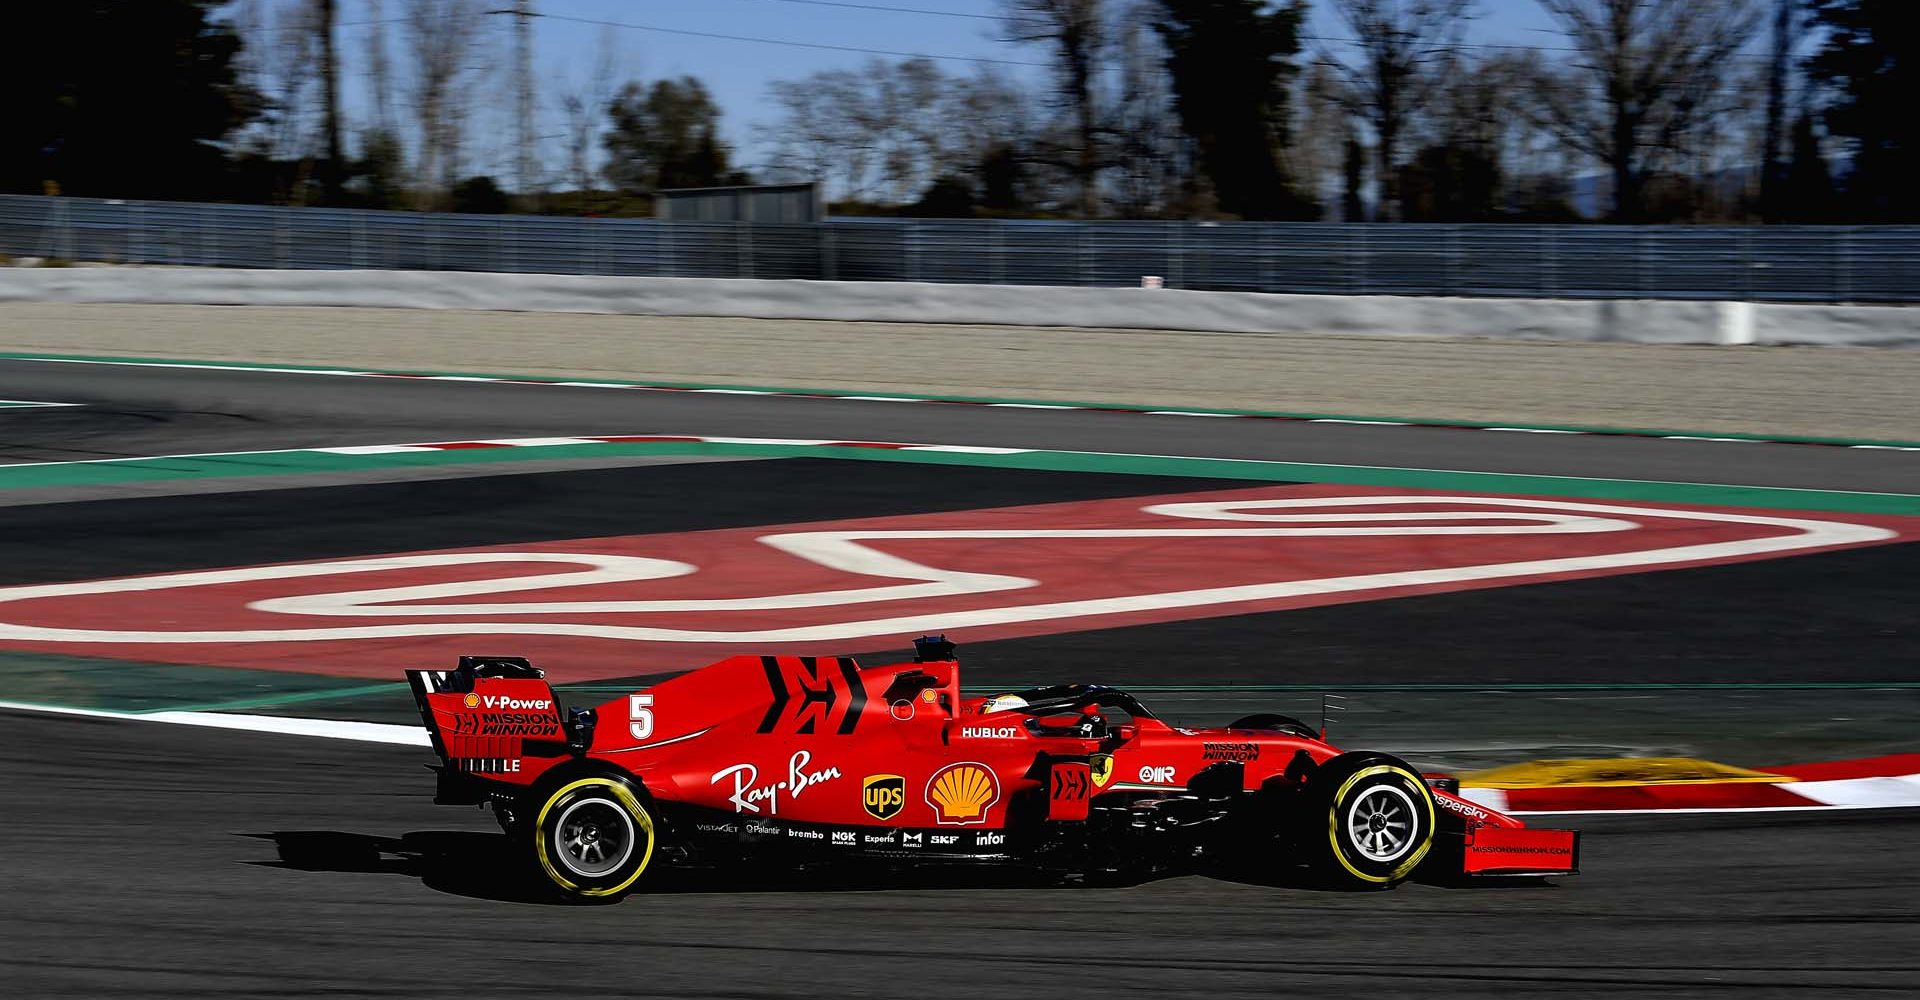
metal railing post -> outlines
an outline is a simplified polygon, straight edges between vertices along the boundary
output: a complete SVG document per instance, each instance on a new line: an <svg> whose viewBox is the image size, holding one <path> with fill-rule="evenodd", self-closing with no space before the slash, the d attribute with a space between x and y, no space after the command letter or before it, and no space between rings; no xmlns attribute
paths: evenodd
<svg viewBox="0 0 1920 1000"><path fill-rule="evenodd" d="M1558 236L1560 231L1557 226L1548 225L1542 228L1543 252L1543 265L1542 270L1547 279L1545 289L1549 297L1555 297L1560 294L1560 243Z"/></svg>
<svg viewBox="0 0 1920 1000"><path fill-rule="evenodd" d="M56 231L56 241L54 245L54 252L48 255L72 261L75 256L75 239L72 223L72 201L63 198L57 205L60 223Z"/></svg>
<svg viewBox="0 0 1920 1000"><path fill-rule="evenodd" d="M1838 259L1836 274L1838 280L1837 297L1835 301L1846 302L1851 300L1853 292L1853 240L1858 231L1856 227L1849 226L1840 231L1839 237L1835 242Z"/></svg>
<svg viewBox="0 0 1920 1000"><path fill-rule="evenodd" d="M1464 262L1461 244L1462 225L1455 224L1448 227L1447 234L1447 251L1445 259L1446 274L1442 286L1449 294L1460 295L1464 281Z"/></svg>
<svg viewBox="0 0 1920 1000"><path fill-rule="evenodd" d="M753 231L751 221L735 222L736 233L737 268L740 277L751 278L755 277Z"/></svg>
<svg viewBox="0 0 1920 1000"><path fill-rule="evenodd" d="M1263 223L1260 229L1261 259L1260 264L1260 290L1269 293L1276 291L1275 270L1276 236L1274 223Z"/></svg>
<svg viewBox="0 0 1920 1000"><path fill-rule="evenodd" d="M921 249L919 241L919 231L917 222L909 220L905 223L904 238L904 247L908 270L908 281L919 281L920 268L919 255Z"/></svg>
<svg viewBox="0 0 1920 1000"><path fill-rule="evenodd" d="M1370 256L1369 240L1371 231L1368 224L1361 224L1357 230L1358 237L1355 270L1357 290L1360 294L1366 294L1370 286L1369 278Z"/></svg>
<svg viewBox="0 0 1920 1000"><path fill-rule="evenodd" d="M1170 287L1184 288L1186 256L1185 236L1186 228L1184 224L1178 221L1171 221L1167 224L1170 234L1167 267Z"/></svg>
<svg viewBox="0 0 1920 1000"><path fill-rule="evenodd" d="M1739 284L1740 300L1753 301L1756 293L1754 281L1754 274L1757 262L1754 252L1752 227L1742 227L1737 233L1737 246L1739 253Z"/></svg>
<svg viewBox="0 0 1920 1000"><path fill-rule="evenodd" d="M824 280L837 280L836 239L834 229L830 223L822 221L815 223L821 236L823 270L822 275Z"/></svg>
<svg viewBox="0 0 1920 1000"><path fill-rule="evenodd" d="M1635 293L1644 298L1649 284L1648 271L1651 262L1648 244L1650 240L1650 230L1648 226L1634 226L1635 288Z"/></svg>
<svg viewBox="0 0 1920 1000"><path fill-rule="evenodd" d="M989 239L990 255L989 260L990 284L1005 284L1007 280L1006 267L1006 237L1007 225L1004 220L991 220L989 224Z"/></svg>

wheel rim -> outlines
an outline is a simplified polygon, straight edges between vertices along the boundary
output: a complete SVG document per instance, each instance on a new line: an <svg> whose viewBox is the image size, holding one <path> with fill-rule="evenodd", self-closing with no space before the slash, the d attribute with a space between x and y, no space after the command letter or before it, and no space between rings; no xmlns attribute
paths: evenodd
<svg viewBox="0 0 1920 1000"><path fill-rule="evenodd" d="M590 878L602 877L619 869L633 853L636 839L633 817L618 804L602 798L585 798L565 807L554 829L556 852L562 864L576 874Z"/></svg>
<svg viewBox="0 0 1920 1000"><path fill-rule="evenodd" d="M1373 862L1390 863L1403 857L1416 846L1418 826L1414 801L1404 790L1390 784L1378 784L1364 790L1353 799L1347 810L1346 825L1349 841L1360 855Z"/></svg>

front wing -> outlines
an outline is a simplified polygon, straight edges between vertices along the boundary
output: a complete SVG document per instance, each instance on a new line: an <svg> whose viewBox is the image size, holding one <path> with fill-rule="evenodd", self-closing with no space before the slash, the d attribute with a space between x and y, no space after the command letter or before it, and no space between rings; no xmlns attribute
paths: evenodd
<svg viewBox="0 0 1920 1000"><path fill-rule="evenodd" d="M1461 875L1570 875L1579 873L1579 832L1570 830L1502 827L1489 825L1466 830L1461 835Z"/></svg>

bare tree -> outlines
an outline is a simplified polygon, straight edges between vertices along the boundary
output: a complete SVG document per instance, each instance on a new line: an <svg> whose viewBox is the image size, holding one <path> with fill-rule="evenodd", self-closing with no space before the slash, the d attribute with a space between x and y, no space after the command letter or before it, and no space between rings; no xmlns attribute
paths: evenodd
<svg viewBox="0 0 1920 1000"><path fill-rule="evenodd" d="M1787 166L1785 145L1789 76L1800 29L1798 14L1801 0L1773 0L1774 12L1767 84L1768 98L1764 137L1760 156L1761 184L1761 204L1765 217L1770 220L1783 215L1787 207L1781 204Z"/></svg>
<svg viewBox="0 0 1920 1000"><path fill-rule="evenodd" d="M1498 165L1501 209L1526 214L1555 211L1564 206L1569 164L1543 97L1551 78L1539 52L1529 50L1522 52L1506 51L1472 62L1458 77L1445 99L1444 134L1453 141L1480 145Z"/></svg>
<svg viewBox="0 0 1920 1000"><path fill-rule="evenodd" d="M374 130L391 134L394 128L388 60L386 46L387 29L383 15L382 0L365 0L369 24L367 39L367 58L369 97Z"/></svg>
<svg viewBox="0 0 1920 1000"><path fill-rule="evenodd" d="M320 53L319 65L323 100L323 115L326 152L320 174L324 202L337 205L342 198L346 169L341 137L338 74L335 40L337 17L336 0L314 0L314 26Z"/></svg>
<svg viewBox="0 0 1920 1000"><path fill-rule="evenodd" d="M272 59L268 56L274 40L262 0L235 0L228 15L236 33L244 42L232 60L237 83L261 94L264 113L248 131L247 138L256 144L266 141L266 119L272 112L273 82L270 77Z"/></svg>
<svg viewBox="0 0 1920 1000"><path fill-rule="evenodd" d="M776 80L769 85L770 100L783 112L779 119L759 129L772 147L771 159L776 173L822 184L830 200L865 198L865 182L872 145L864 131L855 127L854 103L866 99L861 74L845 70L820 72L795 80Z"/></svg>
<svg viewBox="0 0 1920 1000"><path fill-rule="evenodd" d="M554 90L563 119L568 179L583 200L594 187L593 151L615 93L620 72L617 44L612 27L602 29L590 70L582 80L571 80L564 69L556 69Z"/></svg>
<svg viewBox="0 0 1920 1000"><path fill-rule="evenodd" d="M263 138L268 155L281 160L307 159L313 153L310 146L312 109L308 100L315 79L311 69L315 41L313 0L294 0L277 4L267 0L252 0L236 8L236 22L247 36L260 41L243 49L245 77L267 98L268 114L262 118Z"/></svg>
<svg viewBox="0 0 1920 1000"><path fill-rule="evenodd" d="M1683 162L1701 131L1726 104L1736 56L1756 28L1755 6L1748 0L1538 0L1579 53L1564 70L1563 86L1544 89L1550 112L1564 143L1607 166L1613 181L1613 219L1633 222L1643 213L1643 188L1653 170Z"/></svg>
<svg viewBox="0 0 1920 1000"><path fill-rule="evenodd" d="M983 67L969 77L953 79L948 122L953 134L944 152L951 158L944 171L972 177L981 195L981 205L996 211L1013 211L1027 200L1026 161L1031 151L1037 126L1030 96L1017 82Z"/></svg>
<svg viewBox="0 0 1920 1000"><path fill-rule="evenodd" d="M883 145L881 161L893 202L906 203L923 191L947 162L944 148L950 140L944 114L949 82L934 63L924 58L906 59L887 68L884 63L875 65L871 74L877 90L877 106L882 112L880 135Z"/></svg>
<svg viewBox="0 0 1920 1000"><path fill-rule="evenodd" d="M516 0L513 10L514 85L515 105L514 111L516 148L515 163L515 179L519 194L524 198L535 194L539 185L534 120L535 92L532 55L533 46L532 25L535 15L530 0Z"/></svg>
<svg viewBox="0 0 1920 1000"><path fill-rule="evenodd" d="M482 28L480 0L406 0L403 26L414 65L414 108L419 128L419 172L422 207L428 207L439 194L451 188L459 167L459 150L467 108L466 96L460 84L471 66L472 49Z"/></svg>
<svg viewBox="0 0 1920 1000"><path fill-rule="evenodd" d="M1120 95L1114 109L1115 157L1118 167L1117 210L1126 217L1150 217L1164 212L1175 196L1180 174L1178 160L1181 135L1163 46L1152 29L1147 10L1135 10L1119 33Z"/></svg>
<svg viewBox="0 0 1920 1000"><path fill-rule="evenodd" d="M1290 134L1289 164L1306 191L1323 202L1329 201L1337 190L1346 152L1346 144L1352 131L1352 100L1346 92L1342 75L1328 61L1316 60L1304 73L1298 85L1297 120Z"/></svg>
<svg viewBox="0 0 1920 1000"><path fill-rule="evenodd" d="M1442 86L1456 61L1460 40L1475 0L1334 0L1335 8L1354 37L1359 53L1359 66L1341 63L1357 112L1369 123L1374 134L1375 181L1379 208L1388 220L1398 220L1403 213L1397 185L1401 140L1410 122Z"/></svg>
<svg viewBox="0 0 1920 1000"><path fill-rule="evenodd" d="M941 177L973 178L996 145L1017 141L1026 130L1020 91L1005 81L984 73L973 78L948 77L927 59L909 59L893 64L876 58L863 71L823 71L795 80L775 81L769 88L770 99L783 111L780 118L758 129L773 148L772 159L776 173L816 180L826 185L831 198L908 203Z"/></svg>
<svg viewBox="0 0 1920 1000"><path fill-rule="evenodd" d="M1099 210L1098 175L1102 167L1101 132L1097 82L1107 47L1108 33L1100 0L1003 0L1008 40L1052 45L1063 97L1073 117L1073 144L1071 169L1079 190L1080 214L1092 218Z"/></svg>

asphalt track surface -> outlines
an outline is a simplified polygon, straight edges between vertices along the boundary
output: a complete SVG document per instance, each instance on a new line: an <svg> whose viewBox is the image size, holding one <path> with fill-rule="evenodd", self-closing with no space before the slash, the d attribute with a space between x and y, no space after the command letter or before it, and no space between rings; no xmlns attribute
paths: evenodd
<svg viewBox="0 0 1920 1000"><path fill-rule="evenodd" d="M10 996L358 996L1005 997L1424 995L1530 991L1572 996L1911 993L1920 878L1910 860L1920 818L1904 813L1845 817L1589 822L1582 877L1461 890L1410 883L1391 893L1350 894L1195 875L1118 888L1052 885L1011 873L921 871L897 877L846 871L683 876L665 891L609 907L541 906L521 893L486 814L427 804L419 750L103 721L9 716L0 781L10 815L0 877L7 890L0 969Z"/></svg>
<svg viewBox="0 0 1920 1000"><path fill-rule="evenodd" d="M69 461L137 456L536 436L666 434L866 440L1198 456L1263 460L1899 493L1920 492L1920 453L1761 444L1486 432L1441 428L1382 427L810 399L314 376L223 370L145 368L0 359L0 398L82 403L81 407L14 411L0 425L0 462Z"/></svg>
<svg viewBox="0 0 1920 1000"><path fill-rule="evenodd" d="M455 996L568 993L735 997L900 996L1328 995L1472 991L1692 995L1909 992L1919 971L1920 877L1910 860L1920 818L1910 813L1588 820L1584 876L1463 890L1413 884L1389 894L1340 894L1240 878L1184 876L1126 888L1057 887L1014 873L742 873L680 876L670 891L607 908L543 907L516 887L486 814L430 805L419 750L121 721L0 713L0 797L10 813L0 844L0 992L9 995ZM1920 455L1829 449L1068 413L0 362L0 397L85 403L84 407L0 413L0 461L35 461L510 436L641 433L868 438L1898 492L1920 491ZM377 511L401 494L463 543L527 520L511 503L516 490L574 495L572 517L593 517L593 476L633 476L633 470L570 471L484 478L500 505L465 512L447 483L428 481L8 508L2 516L8 582L247 561L281 543L279 559L310 558L334 527L356 518L369 551L380 544ZM1917 663L1898 600L1916 592L1912 545L1792 559L1845 619L1824 618L1772 662L1822 672L1878 624L1886 631L1860 660ZM1746 674L1734 656L1657 662L1657 634L1684 635L1718 614L1651 593L1634 607L1670 617L1553 625L1554 616L1583 605L1630 607L1617 595L1557 597L1535 587L1527 618L1548 623L1511 653L1515 663L1582 640L1627 643L1645 678L1691 669L1696 680ZM1477 648L1444 631L1468 612L1419 602L1485 598L1453 594L1392 603L1407 619L1389 630L1334 607L1294 620L1306 639L1380 670L1400 642L1426 642L1421 662L1468 680L1497 680L1501 666L1443 652ZM1212 643L1250 664L1274 622L1227 625L1216 619L1097 639L1095 654ZM1731 566L1699 571L1687 593L1763 623L1791 606L1776 583ZM1026 496L1042 481L980 477L951 496L967 507L1011 486ZM271 511L300 503L320 519L304 544ZM741 476L756 462L677 467L674 475ZM973 663L1013 671L1013 651L982 647ZM1102 483L1051 481L1046 490L1101 491ZM194 543L219 529L220 552ZM389 525L396 538L426 522Z"/></svg>

